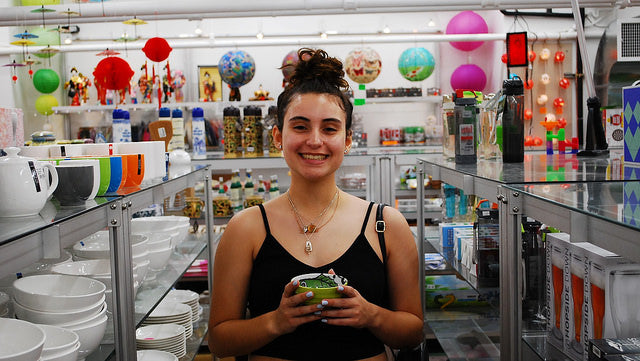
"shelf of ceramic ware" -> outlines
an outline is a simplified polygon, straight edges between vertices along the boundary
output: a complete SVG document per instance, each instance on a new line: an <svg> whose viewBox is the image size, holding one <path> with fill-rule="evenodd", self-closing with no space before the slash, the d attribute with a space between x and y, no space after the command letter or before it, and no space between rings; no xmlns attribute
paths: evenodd
<svg viewBox="0 0 640 361"><path fill-rule="evenodd" d="M176 248L172 254L166 267L161 271L151 275L151 279L147 277L138 291L135 303L135 312L136 324L139 325L162 299L166 294L180 279L196 259L200 257L205 251L209 242L207 239L207 234L201 232L197 234L190 233L185 241L176 246ZM216 234L215 239L210 242L217 246L221 234Z"/></svg>
<svg viewBox="0 0 640 361"><path fill-rule="evenodd" d="M77 106L59 106L51 108L55 114L77 114L85 112L108 111L112 111L117 108L132 111L150 111L159 109L160 107L190 109L197 107L204 108L214 108L220 111L225 107L232 106L241 108L247 106L268 106L275 105L275 101L251 101L231 102L225 101L223 102L191 102L169 103L164 103L160 105L156 103L142 103L130 104L132 103L114 105L116 104L103 105L97 104L85 104Z"/></svg>
<svg viewBox="0 0 640 361"><path fill-rule="evenodd" d="M200 317L193 325L193 335L186 340L186 346L187 350L186 355L179 359L179 361L190 361L194 360L196 356L199 352L201 346L206 343L205 339L207 336L209 315L210 307L207 303L203 305L201 305L202 309L202 313Z"/></svg>

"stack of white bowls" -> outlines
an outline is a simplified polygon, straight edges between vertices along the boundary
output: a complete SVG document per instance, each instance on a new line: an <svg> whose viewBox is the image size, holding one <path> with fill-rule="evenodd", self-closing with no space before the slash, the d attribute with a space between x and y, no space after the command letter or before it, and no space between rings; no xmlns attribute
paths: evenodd
<svg viewBox="0 0 640 361"><path fill-rule="evenodd" d="M170 291L165 297L163 301L172 302L176 302L181 303L187 305L191 308L192 314L191 313L192 322L196 322L199 318L202 312L202 308L199 304L199 294L190 290L181 290L175 289Z"/></svg>
<svg viewBox="0 0 640 361"><path fill-rule="evenodd" d="M79 336L80 346L77 359L82 360L99 346L105 333L107 322L105 295L106 286L101 282L90 278L56 274L48 275L35 275L22 278L13 282L14 311L17 318L35 323L52 325L60 327L76 332Z"/></svg>
<svg viewBox="0 0 640 361"><path fill-rule="evenodd" d="M186 353L186 343L185 330L183 326L171 323L167 324L162 324L143 326L136 330L136 345L138 350L148 350L150 349L163 351L172 353L178 358L183 357Z"/></svg>
<svg viewBox="0 0 640 361"><path fill-rule="evenodd" d="M4 317L8 317L11 309L10 307L11 303L11 299L9 295L7 293L0 291L0 318Z"/></svg>
<svg viewBox="0 0 640 361"><path fill-rule="evenodd" d="M150 217L132 218L131 225L131 233L134 234L162 233L171 235L171 245L174 247L184 241L188 234L190 225L189 221L189 217L181 216L154 216Z"/></svg>
<svg viewBox="0 0 640 361"><path fill-rule="evenodd" d="M40 360L45 341L45 333L42 328L34 324L25 321L6 318L0 318L0 361L35 361Z"/></svg>
<svg viewBox="0 0 640 361"><path fill-rule="evenodd" d="M178 358L173 354L168 352L157 350L138 350L137 353L137 361L178 361Z"/></svg>
<svg viewBox="0 0 640 361"><path fill-rule="evenodd" d="M24 276L39 274L50 274L51 267L60 264L70 262L72 261L72 254L65 250L62 250L59 258L45 258L40 260L28 267L24 269L19 272Z"/></svg>
<svg viewBox="0 0 640 361"><path fill-rule="evenodd" d="M55 274L61 274L75 276L83 276L98 280L105 284L106 288L105 293L107 305L109 311L113 310L112 304L112 289L110 259L90 259L88 260L76 261L60 264L52 267L51 272ZM139 279L140 275L138 272L139 266L134 263L133 268L134 298L141 284Z"/></svg>
<svg viewBox="0 0 640 361"><path fill-rule="evenodd" d="M73 246L72 251L76 260L101 259L110 259L109 230L101 230L79 241ZM137 267L134 271L134 278L138 280L141 284L145 279L150 262L149 260L148 237L140 234L132 234L130 238L131 244L132 261Z"/></svg>
<svg viewBox="0 0 640 361"><path fill-rule="evenodd" d="M78 334L73 331L60 327L48 325L39 325L44 331L46 336L41 358L42 361L73 361L77 360L79 350L81 346Z"/></svg>
<svg viewBox="0 0 640 361"><path fill-rule="evenodd" d="M191 308L187 305L181 303L163 300L155 308L142 323L143 326L151 325L172 323L180 325L185 328L185 337L188 338L192 336L193 332L193 324L191 318Z"/></svg>
<svg viewBox="0 0 640 361"><path fill-rule="evenodd" d="M172 253L172 236L169 234L157 232L151 232L147 233L139 233L149 238L147 244L149 252L149 270L147 279L151 279L155 274L165 269L168 263Z"/></svg>

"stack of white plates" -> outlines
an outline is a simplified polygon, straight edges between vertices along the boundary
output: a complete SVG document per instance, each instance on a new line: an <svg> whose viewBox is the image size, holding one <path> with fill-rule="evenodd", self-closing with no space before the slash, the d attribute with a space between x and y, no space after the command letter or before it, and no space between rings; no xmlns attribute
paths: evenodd
<svg viewBox="0 0 640 361"><path fill-rule="evenodd" d="M181 303L188 305L191 309L192 313L191 314L192 322L196 322L199 318L201 313L201 308L199 305L199 294L195 292L188 290L177 290L175 289L170 291L163 300L176 302Z"/></svg>
<svg viewBox="0 0 640 361"><path fill-rule="evenodd" d="M149 325L141 327L136 330L136 345L138 350L158 350L172 353L178 358L183 357L186 353L186 348L185 327L171 323L169 324L161 324Z"/></svg>
<svg viewBox="0 0 640 361"><path fill-rule="evenodd" d="M193 324L191 318L191 308L187 305L181 303L163 300L151 313L143 322L143 326L152 325L174 323L183 326L185 330L185 337L188 338L193 334Z"/></svg>

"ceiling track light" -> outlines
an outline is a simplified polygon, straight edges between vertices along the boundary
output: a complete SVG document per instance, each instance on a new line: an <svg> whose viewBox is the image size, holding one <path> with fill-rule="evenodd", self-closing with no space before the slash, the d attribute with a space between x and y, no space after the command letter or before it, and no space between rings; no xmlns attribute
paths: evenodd
<svg viewBox="0 0 640 361"><path fill-rule="evenodd" d="M382 31L383 33L387 34L391 33L391 28L390 30L389 26L386 26L386 24Z"/></svg>
<svg viewBox="0 0 640 361"><path fill-rule="evenodd" d="M434 19L430 19L427 25L429 27L435 27L436 25L434 21L432 20Z"/></svg>
<svg viewBox="0 0 640 361"><path fill-rule="evenodd" d="M264 34L262 32L258 32L256 35L256 38L262 40L264 38Z"/></svg>
<svg viewBox="0 0 640 361"><path fill-rule="evenodd" d="M327 33L325 32L321 32L320 34L320 38L323 39L327 39Z"/></svg>

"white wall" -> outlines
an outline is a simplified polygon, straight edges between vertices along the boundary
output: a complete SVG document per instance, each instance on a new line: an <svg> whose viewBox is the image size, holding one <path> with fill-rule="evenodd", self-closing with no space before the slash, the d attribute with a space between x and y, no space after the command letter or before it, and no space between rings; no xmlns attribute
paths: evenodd
<svg viewBox="0 0 640 361"><path fill-rule="evenodd" d="M421 33L432 31L427 25L430 19L434 21L437 29L444 32L449 19L458 12L429 13L313 16L251 18L237 19L207 19L200 21L154 21L146 19L150 24L135 27L117 23L81 24L76 44L82 43L81 39L89 39L109 44L124 32L133 35L134 31L144 39L154 36L166 37L170 40L181 34L192 34L197 26L205 33L218 38L233 35L251 36L259 31L263 31L267 39L270 35L311 34L323 30L336 30L342 34L370 33L381 30L386 25L394 32L411 33L415 31ZM380 54L383 66L380 76L366 86L370 88L392 88L418 86L424 89L436 86L441 88L443 92L450 92L449 78L455 67L465 63L479 64L489 78L485 92L495 92L499 87L506 71L499 57L505 50L503 41L488 42L476 50L466 53L455 49L448 43L429 43L416 41L411 43L327 45L322 47L330 54L343 60L351 50L360 46L370 46ZM277 69L286 53L306 44L301 43L294 45L241 47L256 60L256 74L252 81L240 89L243 101L250 99L261 84L275 98L281 91L282 73ZM195 49L174 49L169 57L171 68L183 70L187 79L186 101L195 101L197 97L197 65L217 65L219 58L231 48L212 47ZM46 118L34 111L34 103L39 94L26 79L21 86L11 88L10 73L8 69L0 73L0 86L4 88L1 104L8 106L14 105L25 109L25 134L41 129ZM514 24L511 17L506 18L498 11L477 12L488 22L489 32L523 31L551 33L570 30L573 26L572 19L563 19L532 17ZM436 72L423 82L413 83L404 79L397 70L397 61L401 51L414 46L426 47L436 58ZM52 67L59 72L64 83L69 76L69 71L73 66L88 76L101 58L95 55L96 51L80 53L68 53L56 56L61 60ZM146 59L141 50L127 50L120 54L136 73L134 80L141 76L140 67ZM425 120L424 114L413 117L408 111L402 125L414 125ZM63 121L59 115L49 117L59 137L63 131ZM369 123L378 125L388 120L385 115L374 112L367 117L378 117ZM69 100L60 90L57 94L62 106ZM426 112L432 114L439 112L435 106L427 106ZM95 92L89 102L96 102ZM228 89L224 89L224 98L228 97ZM0 38L10 38L8 31L4 37L0 34ZM11 34L23 29L10 29ZM9 93L15 94L15 100L10 97ZM156 67L157 72L164 63Z"/></svg>

